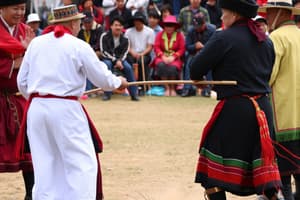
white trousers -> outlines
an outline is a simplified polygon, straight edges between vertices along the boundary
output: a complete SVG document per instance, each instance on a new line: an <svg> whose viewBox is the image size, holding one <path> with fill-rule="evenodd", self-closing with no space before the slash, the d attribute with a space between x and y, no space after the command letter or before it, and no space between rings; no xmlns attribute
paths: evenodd
<svg viewBox="0 0 300 200"><path fill-rule="evenodd" d="M87 119L83 110L79 102L74 100L51 98L34 98L28 111L27 126L27 132L30 145L35 176L35 184L33 190L33 200L96 200L97 161Z"/></svg>

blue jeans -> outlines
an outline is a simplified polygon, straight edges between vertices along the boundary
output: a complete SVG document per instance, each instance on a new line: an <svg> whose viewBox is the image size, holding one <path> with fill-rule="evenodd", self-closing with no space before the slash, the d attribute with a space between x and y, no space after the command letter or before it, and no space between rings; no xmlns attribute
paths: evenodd
<svg viewBox="0 0 300 200"><path fill-rule="evenodd" d="M93 89L94 87L94 86L87 78L86 83L86 91L89 90Z"/></svg>
<svg viewBox="0 0 300 200"><path fill-rule="evenodd" d="M190 80L190 64L193 58L193 56L189 55L187 57L186 63L184 69L183 79L186 80ZM190 84L185 84L183 89L189 90L194 88L193 87L191 84ZM212 80L212 73L213 72L209 71L206 76L206 80ZM211 87L210 85L209 85L202 89L204 90L202 91L206 91L210 93Z"/></svg>
<svg viewBox="0 0 300 200"><path fill-rule="evenodd" d="M120 71L125 74L124 75L128 82L133 82L135 81L133 69L131 65L125 60L123 62L122 60L123 67L124 68ZM103 62L107 65L109 70L110 70L114 73L115 72L114 65L112 61L108 59L103 59ZM130 86L129 85L128 90L131 96L136 96L137 94L137 86ZM105 94L110 95L113 93L110 91L105 91Z"/></svg>

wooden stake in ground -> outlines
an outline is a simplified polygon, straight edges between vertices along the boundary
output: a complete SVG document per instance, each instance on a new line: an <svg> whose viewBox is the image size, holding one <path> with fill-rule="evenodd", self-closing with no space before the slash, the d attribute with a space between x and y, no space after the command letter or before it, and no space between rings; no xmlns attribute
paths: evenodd
<svg viewBox="0 0 300 200"><path fill-rule="evenodd" d="M128 84L129 86L138 85L156 85L175 84L185 84L202 85L237 85L237 81L225 81L227 80L219 81L199 81L183 80L163 80L161 81L143 81L129 82ZM95 89L89 90L84 93L86 95L98 92L104 90L101 88L97 88Z"/></svg>

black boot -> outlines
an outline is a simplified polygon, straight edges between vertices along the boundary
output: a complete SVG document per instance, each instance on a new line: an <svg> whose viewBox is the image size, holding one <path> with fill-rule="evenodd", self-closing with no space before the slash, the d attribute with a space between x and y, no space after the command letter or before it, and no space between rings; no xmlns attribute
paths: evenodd
<svg viewBox="0 0 300 200"><path fill-rule="evenodd" d="M291 176L282 176L281 178L283 187L282 188L282 193L284 197L285 200L295 200L293 195L292 192L291 180Z"/></svg>
<svg viewBox="0 0 300 200"><path fill-rule="evenodd" d="M22 173L24 181L26 193L24 200L32 200L32 190L34 183L34 175L33 171L29 172L26 172L22 171Z"/></svg>
<svg viewBox="0 0 300 200"><path fill-rule="evenodd" d="M300 200L300 180L297 179L300 179L300 176L299 178L300 175L295 175L294 177L295 179L295 183L296 193L295 191L294 196L295 200Z"/></svg>
<svg viewBox="0 0 300 200"><path fill-rule="evenodd" d="M206 189L205 193L206 193L207 200L226 200L226 196L225 191L217 187L212 188Z"/></svg>

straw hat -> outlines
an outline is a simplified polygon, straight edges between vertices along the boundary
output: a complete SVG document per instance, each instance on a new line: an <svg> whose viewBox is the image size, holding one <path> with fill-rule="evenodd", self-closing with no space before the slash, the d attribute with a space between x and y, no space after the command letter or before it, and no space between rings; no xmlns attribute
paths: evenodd
<svg viewBox="0 0 300 200"><path fill-rule="evenodd" d="M49 23L54 24L54 23L65 22L74 20L83 18L86 16L83 14L78 12L77 6L74 4L70 5L69 5L56 8L53 9L53 15L54 19L49 21Z"/></svg>
<svg viewBox="0 0 300 200"><path fill-rule="evenodd" d="M8 6L13 5L22 4L27 2L27 0L8 0L10 1L6 0L1 0L0 3L0 7L3 6Z"/></svg>
<svg viewBox="0 0 300 200"><path fill-rule="evenodd" d="M26 24L33 22L40 22L41 21L38 15L39 14L33 13L32 13L28 15L27 19Z"/></svg>
<svg viewBox="0 0 300 200"><path fill-rule="evenodd" d="M270 8L287 9L292 11L292 15L300 15L300 9L298 8L293 7L292 0L268 0L267 4L266 4L258 9L258 12L265 13L266 13L268 8Z"/></svg>

